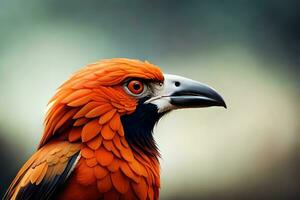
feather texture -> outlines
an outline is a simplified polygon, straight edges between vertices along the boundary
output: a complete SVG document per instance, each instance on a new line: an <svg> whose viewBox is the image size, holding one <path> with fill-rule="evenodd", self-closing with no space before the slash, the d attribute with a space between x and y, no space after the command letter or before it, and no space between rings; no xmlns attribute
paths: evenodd
<svg viewBox="0 0 300 200"><path fill-rule="evenodd" d="M46 145L34 154L21 169L12 183L8 191L3 199L25 199L29 198L38 199L49 199L53 197L54 191L60 187L64 183L66 179L69 175L72 170L72 166L76 165L76 161L78 157L78 153L80 149L80 144L73 144L66 142L52 142Z"/></svg>
<svg viewBox="0 0 300 200"><path fill-rule="evenodd" d="M41 197L52 197L53 193L60 199L97 199L101 198L108 199L157 199L159 187L159 164L156 157L142 156L129 145L126 139L121 117L134 113L139 102L123 90L124 81L130 78L144 79L150 81L163 82L163 76L158 67L147 62L119 58L117 59L105 60L89 65L75 73L61 86L49 103L50 107L46 116L44 133L39 145L39 149L27 162L22 168L11 185L6 196L7 198L26 199L31 198L37 194ZM62 183L66 183L60 193L55 193Z"/></svg>

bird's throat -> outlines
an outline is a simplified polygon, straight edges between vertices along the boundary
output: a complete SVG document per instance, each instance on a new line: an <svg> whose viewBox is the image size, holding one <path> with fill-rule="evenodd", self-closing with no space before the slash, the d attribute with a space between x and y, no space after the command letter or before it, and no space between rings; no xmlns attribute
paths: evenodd
<svg viewBox="0 0 300 200"><path fill-rule="evenodd" d="M121 119L125 134L126 139L133 151L138 151L150 156L159 157L159 151L155 141L153 137L153 130L155 125L159 120L161 118L162 114L158 112L156 105L150 104L144 104L145 99L139 100L139 102L135 112L129 115L122 115Z"/></svg>

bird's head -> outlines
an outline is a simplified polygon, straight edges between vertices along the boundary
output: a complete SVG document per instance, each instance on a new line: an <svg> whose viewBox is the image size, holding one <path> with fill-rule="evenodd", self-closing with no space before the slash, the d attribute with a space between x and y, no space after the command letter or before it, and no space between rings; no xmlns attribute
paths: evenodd
<svg viewBox="0 0 300 200"><path fill-rule="evenodd" d="M115 134L118 133L119 137L125 137L131 148L152 155L159 155L152 134L153 127L164 114L174 109L216 106L227 107L222 97L213 89L205 84L175 75L163 74L158 67L148 62L120 58L116 59L104 60L100 62L88 65L76 73L59 88L55 96L50 100L48 113L45 122L45 133L40 145L44 144L54 135L58 135L66 130L75 128L80 130L79 136L68 136L70 141L80 140L86 144L95 137L101 131L102 140L112 140Z"/></svg>

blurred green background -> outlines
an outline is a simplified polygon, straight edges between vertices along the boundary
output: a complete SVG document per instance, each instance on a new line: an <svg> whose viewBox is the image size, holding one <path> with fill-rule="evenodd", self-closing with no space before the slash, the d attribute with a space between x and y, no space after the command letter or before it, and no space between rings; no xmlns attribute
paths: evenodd
<svg viewBox="0 0 300 200"><path fill-rule="evenodd" d="M155 137L161 149L161 176L162 182L161 199L299 199L300 169L299 81L300 47L300 1L199 1L140 1L105 0L91 1L74 1L2 0L0 4L0 157L0 194L4 193L8 185L20 167L35 149L42 133L42 125L46 104L60 84L75 71L87 64L103 58L126 57L147 60L161 67L164 72L185 76L211 85L223 95L228 105L228 109L214 108L176 111L163 118L156 128Z"/></svg>

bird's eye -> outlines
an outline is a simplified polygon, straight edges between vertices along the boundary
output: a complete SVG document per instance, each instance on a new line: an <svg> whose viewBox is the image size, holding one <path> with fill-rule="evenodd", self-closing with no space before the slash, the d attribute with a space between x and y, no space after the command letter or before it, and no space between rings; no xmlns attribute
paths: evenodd
<svg viewBox="0 0 300 200"><path fill-rule="evenodd" d="M136 96L142 94L142 93L144 90L144 86L143 82L142 82L138 80L132 80L128 82L127 87L128 91L133 95Z"/></svg>

